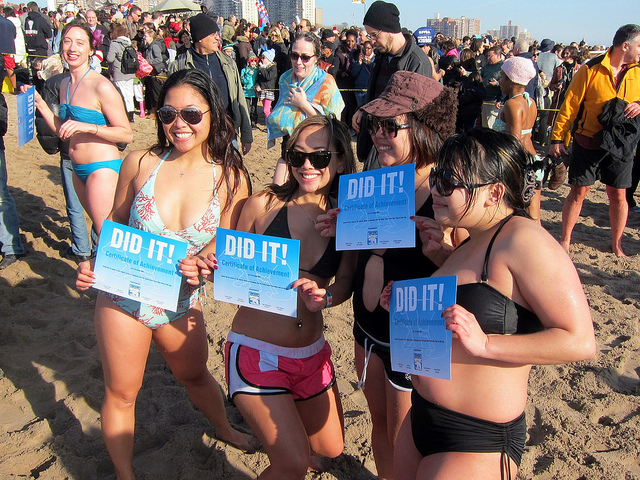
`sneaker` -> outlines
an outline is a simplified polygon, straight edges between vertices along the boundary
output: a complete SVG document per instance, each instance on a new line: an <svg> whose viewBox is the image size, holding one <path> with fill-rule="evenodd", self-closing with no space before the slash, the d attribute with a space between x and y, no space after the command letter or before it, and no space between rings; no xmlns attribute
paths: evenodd
<svg viewBox="0 0 640 480"><path fill-rule="evenodd" d="M75 254L71 248L70 246L65 253L64 256L66 258L76 262L79 263L83 261L86 261L91 259L91 254Z"/></svg>
<svg viewBox="0 0 640 480"><path fill-rule="evenodd" d="M561 163L551 169L551 173L549 177L548 186L549 189L554 190L558 189L564 182L567 174L567 169L564 163Z"/></svg>
<svg viewBox="0 0 640 480"><path fill-rule="evenodd" d="M0 270L2 270L16 262L21 258L25 256L25 254L18 255L14 254L5 254L3 258L0 262Z"/></svg>

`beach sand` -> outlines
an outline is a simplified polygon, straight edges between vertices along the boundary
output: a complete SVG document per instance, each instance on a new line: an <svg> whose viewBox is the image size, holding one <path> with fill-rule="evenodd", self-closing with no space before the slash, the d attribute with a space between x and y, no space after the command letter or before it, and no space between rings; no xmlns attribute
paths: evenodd
<svg viewBox="0 0 640 480"><path fill-rule="evenodd" d="M0 273L0 478L81 479L116 478L101 436L99 414L103 393L103 376L93 328L93 314L96 292L80 293L74 289L76 264L62 257L69 245L70 236L59 172L59 157L46 155L35 140L18 149L14 96L7 95L10 115L9 133L5 136L9 183L20 216L22 237L29 255ZM617 258L611 254L607 200L603 185L596 186L589 195L576 229L571 254L590 302L599 349L594 360L571 365L534 367L531 375L527 413L528 436L519 478L556 479L640 479L640 336L638 319L640 310L640 214L631 213L622 244L630 258ZM134 466L139 479L252 479L269 464L264 452L247 455L215 439L215 433L202 414L192 407L182 387L175 381L158 351L152 346L137 407ZM364 396L358 389L354 368L351 306L349 302L325 312L325 333L332 346L345 418L345 452L338 458L327 462L328 470L322 474L308 473L307 478L367 479L376 478L370 440L371 425ZM224 385L223 346L236 306L214 301L209 284L209 302L204 308L210 350L208 367L219 382ZM256 140L245 161L257 192L270 180L279 148L266 151L266 132L255 131ZM557 239L560 232L562 203L569 187L563 186L555 191L543 190L542 223ZM135 118L133 149L146 148L155 137L155 121ZM233 425L249 430L238 411L228 403L226 411Z"/></svg>

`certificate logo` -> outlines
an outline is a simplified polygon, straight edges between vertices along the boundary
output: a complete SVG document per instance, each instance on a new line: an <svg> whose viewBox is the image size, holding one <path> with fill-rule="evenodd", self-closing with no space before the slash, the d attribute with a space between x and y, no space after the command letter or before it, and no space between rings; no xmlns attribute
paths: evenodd
<svg viewBox="0 0 640 480"><path fill-rule="evenodd" d="M128 291L129 295L129 298L140 298L141 289L141 285L136 283L130 282Z"/></svg>
<svg viewBox="0 0 640 480"><path fill-rule="evenodd" d="M422 369L422 353L415 353L414 351L414 357L413 362L414 370L419 371L423 370Z"/></svg>
<svg viewBox="0 0 640 480"><path fill-rule="evenodd" d="M378 243L378 230L377 228L375 229L369 229L367 232L367 245L371 246L372 245L377 245Z"/></svg>
<svg viewBox="0 0 640 480"><path fill-rule="evenodd" d="M249 305L256 305L254 306L260 305L260 292L256 291L249 291L248 294L248 299Z"/></svg>

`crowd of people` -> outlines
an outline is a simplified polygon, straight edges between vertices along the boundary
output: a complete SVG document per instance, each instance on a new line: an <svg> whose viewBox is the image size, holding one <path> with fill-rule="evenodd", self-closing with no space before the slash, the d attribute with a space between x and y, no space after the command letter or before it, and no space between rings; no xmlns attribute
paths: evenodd
<svg viewBox="0 0 640 480"><path fill-rule="evenodd" d="M525 407L530 366L580 361L596 355L591 313L569 251L571 234L590 186L603 181L609 195L613 254L624 256L621 240L628 213L640 175L638 137L620 133L620 127L640 120L640 25L626 25L617 30L610 48L508 39L429 37L422 28L412 33L402 27L396 5L379 0L370 5L359 28L317 29L306 20L288 27L279 22L260 28L232 15L226 20L206 11L189 17L142 12L139 7L81 11L72 4L45 15L36 4L6 8L0 22L3 73L17 92L36 86L38 139L47 153L59 153L73 241L68 253L79 262L76 286L83 291L95 284L94 255L104 219L189 242L178 271L183 277L176 313L103 292L96 301L95 325L106 384L101 416L104 439L119 479L133 479L134 412L151 340L157 344L177 380L223 439L249 453L263 447L271 462L258 478L301 479L309 468L322 468L320 458L340 456L344 445L344 421L330 346L323 336L323 310L353 298L355 368L372 417L372 449L379 478L450 478L461 472L479 479L516 478L526 439ZM218 227L301 240L297 319L241 306L233 320L224 351L228 392L256 438L236 430L227 419L220 388L206 367L208 351L202 307L205 284L216 270L215 239ZM336 251L338 177L357 171L357 158L366 170L412 164L415 168L415 248ZM453 332L451 381L395 372L390 361L389 302L392 281L444 275L458 276L457 302L443 311L446 327ZM254 194L244 160L260 122L266 126L269 148L282 141L272 185ZM16 207L7 188L6 161L0 149L2 270L24 256ZM558 243L540 224L540 195L547 174L555 188L563 183L567 168L571 189L563 208L563 235ZM157 123L157 138L152 148L119 154L131 140L136 111ZM2 96L0 131L6 134L6 105ZM90 242L82 217L82 208L93 223ZM549 144L547 162L536 153Z"/></svg>

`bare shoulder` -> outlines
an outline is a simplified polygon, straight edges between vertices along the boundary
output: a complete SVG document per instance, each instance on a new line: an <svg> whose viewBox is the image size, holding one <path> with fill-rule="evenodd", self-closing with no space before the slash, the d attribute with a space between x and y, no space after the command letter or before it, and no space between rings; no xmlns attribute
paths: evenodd
<svg viewBox="0 0 640 480"><path fill-rule="evenodd" d="M134 150L125 157L119 175L125 179L132 180L137 177L146 179L159 163L161 157L160 157L159 152L147 150Z"/></svg>
<svg viewBox="0 0 640 480"><path fill-rule="evenodd" d="M250 196L245 205L245 209L252 213L256 213L256 218L261 214L267 214L269 209L270 211L273 207L273 205L270 205L271 195L265 191L261 191L263 192L256 193Z"/></svg>
<svg viewBox="0 0 640 480"><path fill-rule="evenodd" d="M102 75L98 73L94 80L95 84L95 88L97 93L98 94L102 104L105 104L104 99L107 99L114 95L120 95L115 87L107 78Z"/></svg>
<svg viewBox="0 0 640 480"><path fill-rule="evenodd" d="M554 237L546 230L536 222L530 219L522 217L514 217L505 224L501 232L496 239L495 246L496 251L503 253L505 262L513 272L522 269L530 272L532 268L537 271L540 266L550 272L569 267L574 270L573 264L569 256Z"/></svg>

